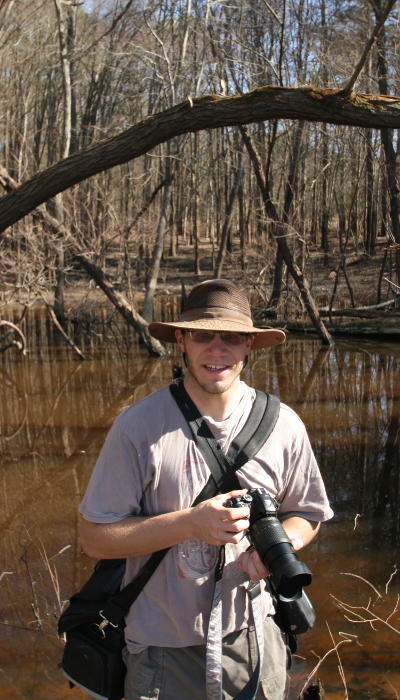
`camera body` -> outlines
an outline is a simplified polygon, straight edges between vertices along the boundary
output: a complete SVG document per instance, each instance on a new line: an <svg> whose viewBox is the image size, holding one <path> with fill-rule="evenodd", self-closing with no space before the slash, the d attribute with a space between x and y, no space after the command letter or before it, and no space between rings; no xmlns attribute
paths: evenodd
<svg viewBox="0 0 400 700"><path fill-rule="evenodd" d="M306 565L297 558L289 539L277 516L278 504L264 488L251 489L243 496L231 498L224 505L228 507L237 507L250 506L250 525L248 536L265 566L270 571L270 581L276 595L291 601L300 598L303 587L309 585L313 579L311 573Z"/></svg>

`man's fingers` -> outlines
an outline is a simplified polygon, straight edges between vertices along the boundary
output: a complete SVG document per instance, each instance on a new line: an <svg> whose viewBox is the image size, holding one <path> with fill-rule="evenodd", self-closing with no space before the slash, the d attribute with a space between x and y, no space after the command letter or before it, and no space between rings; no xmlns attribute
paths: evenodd
<svg viewBox="0 0 400 700"><path fill-rule="evenodd" d="M223 520L232 521L236 521L244 519L248 520L250 513L249 507L246 506L238 508L225 508L223 515Z"/></svg>
<svg viewBox="0 0 400 700"><path fill-rule="evenodd" d="M256 582L264 578L270 574L263 564L258 555L254 550L250 551L247 551L240 554L237 560L237 566L248 575L252 582Z"/></svg>
<svg viewBox="0 0 400 700"><path fill-rule="evenodd" d="M235 533L240 532L247 531L249 527L249 521L247 517L232 521L226 520L223 521L224 525L223 526L225 531Z"/></svg>

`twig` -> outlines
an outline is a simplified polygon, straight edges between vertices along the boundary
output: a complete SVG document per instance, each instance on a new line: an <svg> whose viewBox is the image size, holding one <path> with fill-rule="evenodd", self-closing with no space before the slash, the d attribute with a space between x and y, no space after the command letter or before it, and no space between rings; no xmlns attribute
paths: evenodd
<svg viewBox="0 0 400 700"><path fill-rule="evenodd" d="M399 693L393 684L386 678L385 679L386 681L395 694L396 700L400 700L400 696Z"/></svg>
<svg viewBox="0 0 400 700"><path fill-rule="evenodd" d="M309 683L320 667L326 658L332 654L332 653L336 653L338 648L342 645L348 643L352 643L353 639L343 639L338 642L335 646L326 652L323 657L321 657L317 664L310 673L307 678L299 694L300 698L303 693L307 687Z"/></svg>
<svg viewBox="0 0 400 700"><path fill-rule="evenodd" d="M389 578L385 586L385 592L387 595L389 586L390 585L394 577L398 572L399 574L399 570L395 564L394 569Z"/></svg>
<svg viewBox="0 0 400 700"><path fill-rule="evenodd" d="M346 681L343 667L337 647L335 647L336 654L338 659L338 662L339 674L342 680L344 687L346 700L348 700L348 694L347 685ZM328 623L326 620L326 625L333 644L335 645L335 641Z"/></svg>
<svg viewBox="0 0 400 700"><path fill-rule="evenodd" d="M264 4L265 5L267 9L275 19L282 28L283 23L281 19L279 18L277 14L271 6L267 1L268 0L263 0Z"/></svg>
<svg viewBox="0 0 400 700"><path fill-rule="evenodd" d="M378 598L382 598L382 596L372 583L368 581L368 580L361 576L353 573L347 572L340 572L340 575L343 575L352 576L361 580L372 588L372 589L376 594Z"/></svg>
<svg viewBox="0 0 400 700"><path fill-rule="evenodd" d="M7 575L12 575L16 572L8 571L3 571L0 575L0 582L2 581L3 577L5 577Z"/></svg>
<svg viewBox="0 0 400 700"><path fill-rule="evenodd" d="M388 278L384 277L383 279L395 290L396 290L397 295L400 291L400 286L398 285ZM392 302L396 300L391 300Z"/></svg>
<svg viewBox="0 0 400 700"><path fill-rule="evenodd" d="M399 606L400 598L400 594L398 594L397 597L397 599L394 607L392 611L386 618L385 623L387 623L390 618L397 612Z"/></svg>
<svg viewBox="0 0 400 700"><path fill-rule="evenodd" d="M26 568L27 573L30 584L32 595L32 602L31 604L32 610L36 619L37 629L42 630L42 621L40 617L39 610L39 606L35 587L36 583L33 579L31 573L29 565L27 552L26 549L21 557L21 560L24 564Z"/></svg>
<svg viewBox="0 0 400 700"><path fill-rule="evenodd" d="M389 623L389 619L394 615L397 610L399 603L399 597L398 597L393 610L385 619L373 612L370 608L370 600L367 606L352 606L341 601L331 594L330 595L335 601L339 608L341 608L346 614L344 616L348 621L354 624L363 624L367 623L371 625L372 629L375 631L374 623L379 622L383 624L395 633L400 635L400 630Z"/></svg>
<svg viewBox="0 0 400 700"><path fill-rule="evenodd" d="M55 565L52 566L47 555L45 548L42 542L40 540L39 549L40 553L44 564L49 574L50 578L55 594L58 606L59 611L61 611L62 607L60 591L60 586L58 574L57 570Z"/></svg>

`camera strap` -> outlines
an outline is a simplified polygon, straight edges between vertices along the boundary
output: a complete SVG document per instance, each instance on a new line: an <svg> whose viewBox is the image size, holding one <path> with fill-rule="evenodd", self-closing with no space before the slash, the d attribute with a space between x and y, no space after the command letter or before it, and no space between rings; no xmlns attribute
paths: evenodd
<svg viewBox="0 0 400 700"><path fill-rule="evenodd" d="M279 397L256 390L256 397L246 423L242 429L232 441L226 454L223 453L219 444L209 427L206 421L184 388L183 379L179 379L168 387L190 427L195 444L201 452L211 472L209 480L211 490L215 496L215 486L219 492L242 488L235 472L255 456L268 439L274 428L279 415L280 407ZM205 491L201 493L203 501Z"/></svg>
<svg viewBox="0 0 400 700"><path fill-rule="evenodd" d="M219 492L242 488L235 472L256 454L272 433L279 415L280 402L277 397L257 391L255 401L246 424L233 440L226 454L222 452L219 444L205 420L185 390L182 379L169 386L172 394L190 427L195 444L201 452L211 472L210 478L201 493L201 498L214 496L216 488ZM224 547L221 547L215 572L213 598L208 628L206 650L206 678L207 700L222 700L222 579L224 563ZM257 692L263 660L264 646L263 618L261 609L260 584L250 584L248 591L252 612L258 650L258 661L251 678L233 700L253 700ZM208 489L211 496L205 496Z"/></svg>

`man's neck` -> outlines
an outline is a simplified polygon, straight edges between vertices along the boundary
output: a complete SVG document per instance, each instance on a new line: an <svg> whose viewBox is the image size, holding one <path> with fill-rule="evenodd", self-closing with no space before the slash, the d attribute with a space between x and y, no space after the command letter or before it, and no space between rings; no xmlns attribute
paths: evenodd
<svg viewBox="0 0 400 700"><path fill-rule="evenodd" d="M234 410L242 398L243 392L239 376L234 382L228 390L221 393L212 393L204 390L192 376L189 372L185 374L184 382L184 386L191 399L196 405L201 414L211 417L214 421L221 421L226 419Z"/></svg>

